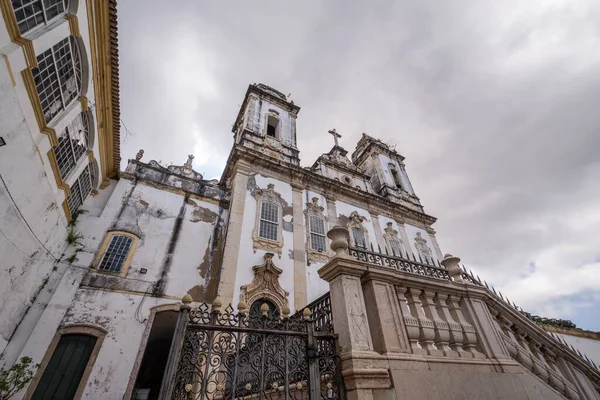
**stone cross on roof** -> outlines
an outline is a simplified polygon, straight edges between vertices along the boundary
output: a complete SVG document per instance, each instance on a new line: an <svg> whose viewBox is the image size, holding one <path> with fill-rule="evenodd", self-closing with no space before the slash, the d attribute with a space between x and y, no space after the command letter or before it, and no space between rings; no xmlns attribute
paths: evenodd
<svg viewBox="0 0 600 400"><path fill-rule="evenodd" d="M338 138L341 138L341 135L337 133L336 129L335 128L333 129L328 131L328 133L332 135L334 137L335 145L335 146L339 146L338 142Z"/></svg>

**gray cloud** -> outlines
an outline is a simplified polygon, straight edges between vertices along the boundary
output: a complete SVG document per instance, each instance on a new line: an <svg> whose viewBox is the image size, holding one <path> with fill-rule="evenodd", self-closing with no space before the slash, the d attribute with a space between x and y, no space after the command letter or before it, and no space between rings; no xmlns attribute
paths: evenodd
<svg viewBox="0 0 600 400"><path fill-rule="evenodd" d="M596 109L600 101L600 35L597 23L600 18L600 6L594 1L496 2L492 5L477 1L373 2L359 6L342 2L255 3L156 2L124 0L119 3L123 119L132 133L122 146L123 159L132 157L142 147L149 159L181 163L191 151L197 156L195 168L210 178L219 176L232 144L231 127L248 84L262 81L288 94L302 107L298 123L298 139L304 166L329 149L327 130L336 126L345 147L351 151L363 131L394 144L406 158L408 173L427 211L440 219L436 226L442 249L459 255L483 277L495 283L516 302L533 311L564 318L585 314L585 310L598 305L600 254L597 237L600 232L600 156L600 116ZM578 317L581 326L600 330L600 322Z"/></svg>

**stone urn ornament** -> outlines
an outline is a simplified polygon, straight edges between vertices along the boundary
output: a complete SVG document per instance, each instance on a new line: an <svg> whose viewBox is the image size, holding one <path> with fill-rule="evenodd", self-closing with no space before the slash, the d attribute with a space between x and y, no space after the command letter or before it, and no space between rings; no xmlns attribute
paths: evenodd
<svg viewBox="0 0 600 400"><path fill-rule="evenodd" d="M327 237L332 240L330 247L336 254L336 257L348 257L347 250L349 246L348 241L349 235L348 230L338 225L337 225L330 229L327 233Z"/></svg>

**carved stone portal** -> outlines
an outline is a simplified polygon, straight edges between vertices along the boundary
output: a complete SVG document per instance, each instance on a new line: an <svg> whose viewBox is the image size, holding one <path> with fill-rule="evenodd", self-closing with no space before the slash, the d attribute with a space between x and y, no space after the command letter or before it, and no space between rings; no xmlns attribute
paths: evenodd
<svg viewBox="0 0 600 400"><path fill-rule="evenodd" d="M266 253L264 256L264 263L253 267L254 277L253 281L249 284L241 286L240 301L249 306L257 300L264 299L272 301L277 308L280 315L282 315L286 309L289 310L289 306L288 299L289 293L282 288L279 282L279 277L282 272L282 270L275 266L272 260L274 255L273 253Z"/></svg>

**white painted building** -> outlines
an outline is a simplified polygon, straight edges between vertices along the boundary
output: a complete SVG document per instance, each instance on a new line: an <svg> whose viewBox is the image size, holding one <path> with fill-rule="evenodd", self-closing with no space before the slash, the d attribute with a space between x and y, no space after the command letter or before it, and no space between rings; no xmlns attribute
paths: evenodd
<svg viewBox="0 0 600 400"><path fill-rule="evenodd" d="M329 291L329 285L316 273L333 256L326 233L337 224L349 230L351 249L367 257L381 256L422 266L438 266L443 257L432 226L436 219L426 214L410 182L402 156L385 143L364 134L351 154L337 143L338 132L331 130L335 145L307 168L301 167L296 121L300 108L280 92L263 84L249 85L233 129L234 146L220 181L207 181L193 169L193 155L182 165L163 166L154 161L143 162L143 150L130 160L125 171L120 172L116 5L114 0L0 1L4 22L0 30L0 182L0 366L9 367L26 355L41 365L31 383L19 394L19 398L157 399L183 295L196 303L220 301L253 312L266 303L273 314L286 315L300 310Z"/></svg>

